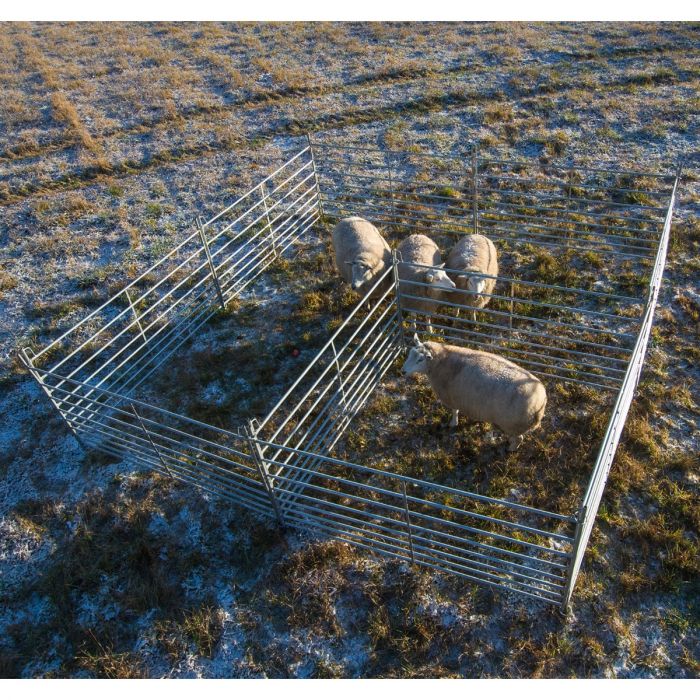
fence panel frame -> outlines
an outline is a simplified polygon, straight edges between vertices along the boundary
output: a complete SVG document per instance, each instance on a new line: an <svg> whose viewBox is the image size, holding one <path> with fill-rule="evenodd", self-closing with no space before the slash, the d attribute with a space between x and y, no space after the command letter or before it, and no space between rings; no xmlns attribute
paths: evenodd
<svg viewBox="0 0 700 700"><path fill-rule="evenodd" d="M642 228L660 207L638 205L642 216L603 215L598 210L613 203L588 198L586 185L575 181L583 173L670 179L665 175L573 166L552 166L552 185L569 194L540 198L532 211L546 211L537 224L516 221L512 226L546 248L566 239L573 250L589 250L599 230L607 231L610 255L654 261L643 308L628 356L617 359L602 355L600 350L558 350L610 365L581 365L623 376L615 382L616 402L581 505L573 515L554 513L335 459L331 451L407 344L404 326L413 295L401 292L398 257L348 315L276 405L263 418L232 433L136 400L132 393L196 331L322 219L343 213L324 193L320 178L329 148L306 135L307 145L206 223L196 216L196 230L111 298L37 353L28 348L19 351L20 359L85 450L93 447L118 456L130 455L136 463L237 502L265 517L275 517L281 526L316 527L371 551L456 574L477 582L539 598L568 608L622 431L642 370L665 264L680 173L676 170L659 240ZM380 157L379 175L365 176L389 202L390 219L376 218L400 231L435 223L419 200L409 200L401 170L401 159L440 156L456 176L471 173L471 224L456 224L449 233L499 233L500 219L489 218L493 204L506 212L517 206L507 199L528 194L511 188L529 184L520 169L533 164L485 156L474 146L469 155L419 154L344 146L339 150ZM569 535L464 510L471 522L460 535L435 530L456 524L419 510L431 503L415 495L422 488L560 523ZM561 563L541 571L538 556L524 553L509 565L490 540L498 542L502 527L538 537L549 536L562 542ZM324 492L323 479L354 490L366 488L396 500L396 505L382 504L396 515L396 527L375 513L367 515L377 528L373 535L359 530L357 514L379 506L354 492L346 494L353 507L312 495ZM109 378L145 349L160 362L126 389ZM597 293L499 276L511 285L502 327L512 338L521 317L513 310L515 285L532 285L568 293ZM115 314L85 341L56 361L49 359L81 328L87 328L114 306ZM339 466L355 474L374 474L397 485L392 491L332 474ZM127 344L85 378L79 372L123 335ZM550 234L546 215L583 218L582 231L555 228ZM105 345L75 369L68 362L103 333ZM325 420L310 439L308 427L295 445L291 440L308 417ZM492 167L503 168L508 189L489 187ZM104 378L99 375L138 339L140 345ZM450 196L428 193L428 204L450 209ZM289 411L288 401L307 378L312 386ZM548 548L517 537L508 541L537 552ZM282 433L299 410L307 411L286 438ZM448 302L457 315L472 308L466 303ZM170 269L153 284L147 280L160 266ZM118 322L126 324L114 337L104 331ZM616 191L635 194L645 191L619 186ZM166 318L174 309L178 324ZM474 542L463 548L465 535ZM325 429L317 448L314 439ZM553 206L564 198L568 206ZM442 223L433 231L446 232ZM175 334L184 328L184 340Z"/></svg>

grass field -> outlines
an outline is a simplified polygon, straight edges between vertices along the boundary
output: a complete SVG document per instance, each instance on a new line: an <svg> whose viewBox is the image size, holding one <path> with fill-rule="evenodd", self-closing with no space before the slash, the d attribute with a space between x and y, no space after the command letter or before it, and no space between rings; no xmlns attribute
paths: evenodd
<svg viewBox="0 0 700 700"><path fill-rule="evenodd" d="M700 117L700 26L692 24L290 24L18 24L0 24L0 418L0 676L49 677L698 677L700 673L700 220ZM288 534L232 505L121 462L83 453L17 359L19 347L40 347L79 320L182 239L197 214L211 216L305 143L306 134L393 149L466 151L472 143L521 156L671 172L683 160L683 176L664 281L647 360L568 616L551 608L394 561L370 559L347 544ZM253 292L230 314L223 314L150 389L161 404L218 425L234 426L249 415L261 416L355 300L335 279L326 239L319 239L310 265L270 271L289 286L284 303L266 308ZM357 428L341 448L350 458L361 453L381 428L406 472L474 483L507 493L524 478L518 462L485 446L482 428L467 426L447 452L446 416L419 385L410 421L388 423L393 400L389 383L358 418ZM572 505L602 425L579 432L576 408L597 398L571 393L552 402L570 412L561 433L539 432L519 457L546 456L546 465L525 491L565 509ZM565 262L551 256L533 268L553 281L566 272ZM289 341L303 348L297 361L286 352ZM241 317L246 319L246 337L234 337ZM266 337L268 352L260 352L255 337Z"/></svg>

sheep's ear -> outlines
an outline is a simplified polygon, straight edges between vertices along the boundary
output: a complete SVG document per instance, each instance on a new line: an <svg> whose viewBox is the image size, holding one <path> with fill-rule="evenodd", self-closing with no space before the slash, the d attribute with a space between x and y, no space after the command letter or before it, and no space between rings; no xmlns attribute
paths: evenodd
<svg viewBox="0 0 700 700"><path fill-rule="evenodd" d="M417 333L414 333L413 340L415 345L420 345L420 341L418 336Z"/></svg>

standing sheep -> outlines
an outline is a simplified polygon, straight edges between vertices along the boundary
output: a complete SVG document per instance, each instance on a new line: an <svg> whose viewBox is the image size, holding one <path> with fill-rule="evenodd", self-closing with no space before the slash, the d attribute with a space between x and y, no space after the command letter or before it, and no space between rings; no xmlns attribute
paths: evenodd
<svg viewBox="0 0 700 700"><path fill-rule="evenodd" d="M459 290L467 290L475 294L460 295L467 300L462 302L472 307L472 321L476 320L476 309L485 307L489 300L494 288L499 269L496 248L490 239L480 234L471 234L463 237L457 242L448 255L446 268L453 271L459 269L460 273L448 272ZM469 273L480 273L490 275L494 277L482 277Z"/></svg>
<svg viewBox="0 0 700 700"><path fill-rule="evenodd" d="M509 437L509 449L514 450L522 443L524 433L539 426L544 414L547 398L544 386L534 375L506 359L494 354L433 342L421 343L416 334L414 338L415 344L403 366L403 374L410 375L421 373L426 375L439 400L452 411L451 426L457 426L460 411L473 420L493 423Z"/></svg>
<svg viewBox="0 0 700 700"><path fill-rule="evenodd" d="M438 247L433 240L424 235L418 234L413 234L403 240L396 249L399 262L398 269L400 281L400 294L425 297L425 300L411 299L406 299L405 304L408 309L413 312L414 324L418 313L430 314L435 312L438 306L438 302L445 289L455 289L455 284L442 269L429 269L421 266L445 267L441 263L441 255ZM427 328L429 333L433 332L431 318L427 317ZM426 283L431 287L420 287L412 282Z"/></svg>
<svg viewBox="0 0 700 700"><path fill-rule="evenodd" d="M332 235L336 266L343 280L351 285L353 290L364 293L371 288L375 281L392 263L391 249L376 227L361 217L353 216L342 220L335 226Z"/></svg>

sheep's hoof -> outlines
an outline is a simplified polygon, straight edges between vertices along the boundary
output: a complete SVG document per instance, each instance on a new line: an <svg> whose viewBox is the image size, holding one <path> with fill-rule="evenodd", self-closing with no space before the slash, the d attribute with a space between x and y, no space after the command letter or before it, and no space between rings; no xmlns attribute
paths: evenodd
<svg viewBox="0 0 700 700"><path fill-rule="evenodd" d="M508 451L511 452L516 450L522 444L523 440L523 436L522 435L518 436L509 438L508 447Z"/></svg>
<svg viewBox="0 0 700 700"><path fill-rule="evenodd" d="M484 436L484 441L488 444L495 444L497 441L496 435L494 431L488 431Z"/></svg>

